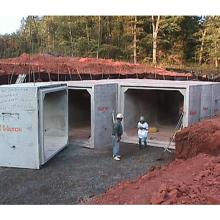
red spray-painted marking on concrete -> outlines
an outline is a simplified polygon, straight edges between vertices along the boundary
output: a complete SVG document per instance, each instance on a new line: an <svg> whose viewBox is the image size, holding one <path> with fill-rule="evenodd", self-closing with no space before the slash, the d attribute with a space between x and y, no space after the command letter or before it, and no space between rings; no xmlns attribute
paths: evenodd
<svg viewBox="0 0 220 220"><path fill-rule="evenodd" d="M190 115L194 115L192 116L197 115L197 111L190 111Z"/></svg>
<svg viewBox="0 0 220 220"><path fill-rule="evenodd" d="M14 132L19 133L17 132L22 132L22 128L14 127L10 127L7 125L0 125L0 132Z"/></svg>
<svg viewBox="0 0 220 220"><path fill-rule="evenodd" d="M108 107L106 106L100 106L99 108L98 106L98 111L103 112L107 112L108 111Z"/></svg>

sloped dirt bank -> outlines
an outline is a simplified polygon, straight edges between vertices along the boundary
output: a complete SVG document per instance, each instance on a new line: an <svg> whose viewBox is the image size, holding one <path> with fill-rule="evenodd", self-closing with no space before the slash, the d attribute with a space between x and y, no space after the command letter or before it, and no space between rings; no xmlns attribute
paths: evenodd
<svg viewBox="0 0 220 220"><path fill-rule="evenodd" d="M168 165L163 167L155 168L145 175L134 181L128 182L122 182L110 189L104 194L89 201L88 204L220 204L220 158L219 154L220 150L220 116L210 119L204 120L189 127L184 129L176 135L175 139L176 143L176 160L172 162Z"/></svg>
<svg viewBox="0 0 220 220"><path fill-rule="evenodd" d="M184 129L180 132L177 133L175 138L176 148L176 158L183 159L185 159L193 157L200 153L204 153L214 155L218 155L220 152L220 118L219 116L211 119L204 120L191 126Z"/></svg>
<svg viewBox="0 0 220 220"><path fill-rule="evenodd" d="M96 197L87 202L87 204L220 204L220 157L203 154L196 155L196 157L185 160L176 160L168 165L161 168L156 168L147 174L132 182L122 182L110 189L104 194L98 197Z"/></svg>

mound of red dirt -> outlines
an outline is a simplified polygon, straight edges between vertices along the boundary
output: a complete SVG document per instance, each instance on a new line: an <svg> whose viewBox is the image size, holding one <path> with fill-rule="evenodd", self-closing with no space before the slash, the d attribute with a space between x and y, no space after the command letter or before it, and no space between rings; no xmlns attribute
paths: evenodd
<svg viewBox="0 0 220 220"><path fill-rule="evenodd" d="M177 133L175 137L176 149L176 158L186 159L187 158L193 157L200 153L205 153L209 154L218 155L220 152L220 118L219 116L211 119L204 120L189 127L185 128L181 131Z"/></svg>
<svg viewBox="0 0 220 220"><path fill-rule="evenodd" d="M110 189L104 194L90 200L87 204L220 204L220 157L203 154L200 154L195 157L185 160L177 160L164 167L155 169L135 181L129 182L122 182L116 186Z"/></svg>
<svg viewBox="0 0 220 220"><path fill-rule="evenodd" d="M220 116L210 119L204 120L180 131L175 137L176 143L176 160L168 165L160 168L156 168L145 175L136 180L131 182L125 181L110 189L104 194L98 197L92 199L87 203L92 204L220 204L220 158L219 154L220 150Z"/></svg>
<svg viewBox="0 0 220 220"><path fill-rule="evenodd" d="M41 54L31 55L24 53L20 57L0 60L0 75L12 74L29 73L30 71L34 73L41 73L43 72L57 74L76 74L99 75L106 75L110 74L117 75L127 75L144 74L155 75L171 77L175 77L192 78L192 74L188 73L179 73L172 71L168 71L162 68L155 68L141 64L134 64L126 62L113 61L112 59L81 58L77 57L66 57L54 56L46 54Z"/></svg>

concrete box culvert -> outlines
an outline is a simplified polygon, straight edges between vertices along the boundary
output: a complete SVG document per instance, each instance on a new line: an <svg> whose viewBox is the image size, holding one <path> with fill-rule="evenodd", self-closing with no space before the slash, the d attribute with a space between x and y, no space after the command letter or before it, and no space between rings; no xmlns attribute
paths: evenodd
<svg viewBox="0 0 220 220"><path fill-rule="evenodd" d="M112 141L111 135L112 133L112 112L117 112L117 83L112 83L104 80L102 81L67 81L69 92L69 135L70 143L74 144L75 143L80 145L84 147L93 148L102 148L111 145Z"/></svg>
<svg viewBox="0 0 220 220"><path fill-rule="evenodd" d="M161 147L165 146L169 141L175 128L181 113L180 110L183 105L184 107L185 97L185 91L186 90L182 89L182 94L179 90L175 90L152 88L124 88L122 93L121 100L121 108L124 115L124 133L123 141L133 143L137 143L137 124L139 120L140 116L144 116L150 127L156 127L159 131L155 133L149 133L149 139L148 144L152 146L156 146ZM185 115L183 118L183 122L185 125ZM170 147L174 147L173 143Z"/></svg>
<svg viewBox="0 0 220 220"><path fill-rule="evenodd" d="M122 141L130 143L137 143L137 124L140 116L144 115L150 127L155 127L159 128L159 132L155 133L149 133L149 145L153 146L162 147L167 146L173 133L175 127L182 107L184 112L183 119L183 127L186 127L205 118L206 118L216 115L220 110L220 102L219 98L220 83L193 81L176 81L154 80L132 80L124 80L118 83L118 110L124 114L123 126L125 131ZM172 143L170 148L175 148L175 143Z"/></svg>
<svg viewBox="0 0 220 220"><path fill-rule="evenodd" d="M92 111L93 107L92 90L92 88L86 88L74 87L70 86L68 94L69 98L68 106L69 116L69 142L72 144L78 144L82 146L91 148L95 145L93 144L94 134L92 128L94 125L92 121L93 117Z"/></svg>
<svg viewBox="0 0 220 220"><path fill-rule="evenodd" d="M38 169L57 153L65 147L68 143L68 90L66 84L59 84L53 85L46 83L29 83L25 84L19 84L3 86L0 87L0 166Z"/></svg>
<svg viewBox="0 0 220 220"><path fill-rule="evenodd" d="M74 81L47 83L30 83L18 85L0 86L0 166L31 168L37 169L63 148L68 142L68 136L71 143L77 143L83 146L91 148L109 146L112 142L112 113L122 112L124 116L123 124L125 132L122 140L125 142L137 143L137 130L136 128L140 115L144 115L149 123L150 127L154 126L159 127L159 132L152 135L148 145L163 147L167 145L170 137L176 124L181 105L184 109L183 128L205 118L213 116L219 113L220 109L220 83L192 81L140 80L119 79L117 80L83 81ZM170 147L175 148L174 143Z"/></svg>
<svg viewBox="0 0 220 220"><path fill-rule="evenodd" d="M69 113L70 117L69 124L70 129L69 132L71 143L76 143L89 148L103 147L111 144L112 116L112 112L122 112L124 115L123 125L125 130L122 141L126 142L137 143L137 130L136 128L140 115L144 115L149 123L150 127L155 126L159 128L159 133L150 134L150 139L149 144L153 146L163 147L167 145L176 125L181 107L184 111L183 122L183 127L186 127L205 118L213 116L219 112L220 106L219 93L220 83L193 81L171 81L165 80L133 79L116 79L114 80L105 80L71 81L67 81L69 92ZM175 144L171 143L171 148L175 148Z"/></svg>
<svg viewBox="0 0 220 220"><path fill-rule="evenodd" d="M174 129L178 121L179 117L181 113L180 108L184 101L184 97L179 91L171 90L149 89L128 89L124 94L124 127L126 138L132 140L133 138L136 143L137 141L137 123L140 117L140 116L144 116L150 127L156 127L159 131L155 133L149 133L149 145L153 145L161 143L167 142L171 136Z"/></svg>

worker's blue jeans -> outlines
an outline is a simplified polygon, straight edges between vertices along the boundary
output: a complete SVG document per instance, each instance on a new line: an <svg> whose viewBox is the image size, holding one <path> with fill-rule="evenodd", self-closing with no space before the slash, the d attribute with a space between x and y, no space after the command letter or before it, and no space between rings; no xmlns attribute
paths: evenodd
<svg viewBox="0 0 220 220"><path fill-rule="evenodd" d="M147 143L147 137L142 137L144 138L139 138L139 145L142 145L143 142L146 147Z"/></svg>
<svg viewBox="0 0 220 220"><path fill-rule="evenodd" d="M113 156L120 156L120 142L118 142L118 137L116 136L112 136L113 140Z"/></svg>

